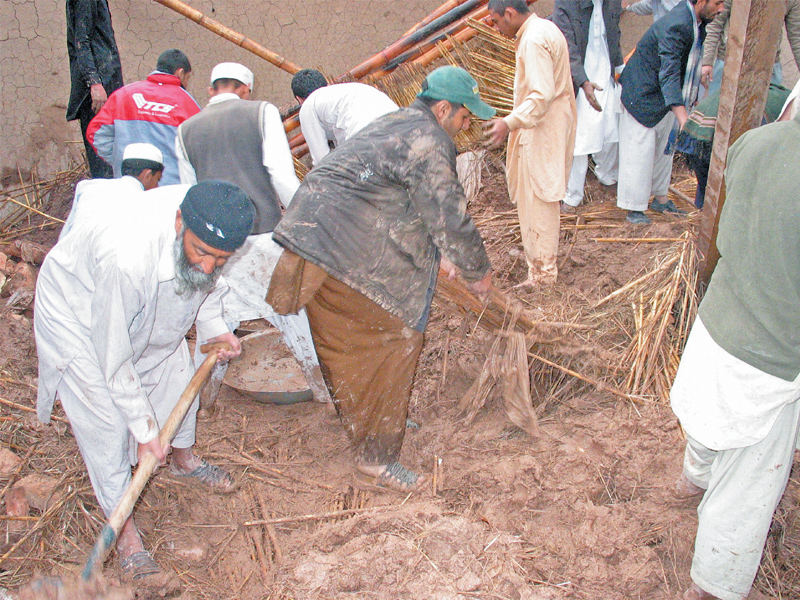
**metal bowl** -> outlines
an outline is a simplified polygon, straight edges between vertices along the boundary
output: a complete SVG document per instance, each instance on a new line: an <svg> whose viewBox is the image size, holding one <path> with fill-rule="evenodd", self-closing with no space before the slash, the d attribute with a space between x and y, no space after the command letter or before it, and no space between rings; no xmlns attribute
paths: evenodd
<svg viewBox="0 0 800 600"><path fill-rule="evenodd" d="M259 402L282 405L293 404L312 400L312 393L298 363L284 342L281 333L276 329L269 329L253 333L241 338L242 354L231 361L223 382L243 394Z"/></svg>

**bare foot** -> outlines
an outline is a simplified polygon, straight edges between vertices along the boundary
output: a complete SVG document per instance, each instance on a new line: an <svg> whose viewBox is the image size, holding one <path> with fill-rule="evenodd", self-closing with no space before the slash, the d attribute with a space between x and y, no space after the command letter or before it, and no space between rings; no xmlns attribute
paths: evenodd
<svg viewBox="0 0 800 600"><path fill-rule="evenodd" d="M707 592L701 589L697 584L693 582L689 589L685 592L683 596L683 600L720 600L718 597L714 596Z"/></svg>
<svg viewBox="0 0 800 600"><path fill-rule="evenodd" d="M679 478L675 483L672 490L676 499L681 500L691 499L700 497L704 494L706 490L694 484L687 478L685 474L681 474Z"/></svg>

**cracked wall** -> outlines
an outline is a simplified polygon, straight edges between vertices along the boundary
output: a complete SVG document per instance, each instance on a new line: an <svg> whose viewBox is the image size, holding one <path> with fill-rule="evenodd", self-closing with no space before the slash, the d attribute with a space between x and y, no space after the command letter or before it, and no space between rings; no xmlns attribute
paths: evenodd
<svg viewBox="0 0 800 600"><path fill-rule="evenodd" d="M0 166L0 189L36 168L40 179L84 160L78 122L66 123L64 117L70 87L65 35L65 5L63 0L0 0ZM303 0L250 2L246 0L191 0L191 6L302 67L313 67L333 76L341 74L396 40L400 35L441 4L442 0ZM152 0L109 0L126 83L144 78L153 69L159 52L172 47L181 48L190 58L194 72L188 88L202 106L206 104L208 79L213 64L224 61L239 61L252 69L256 78L254 97L281 105L291 102L290 75ZM622 24L624 50L630 50L651 22L650 18L624 14ZM787 85L797 81L797 72L784 36L784 78ZM541 0L534 7L541 16L552 13L553 0Z"/></svg>
<svg viewBox="0 0 800 600"><path fill-rule="evenodd" d="M0 189L17 178L18 169L25 177L35 166L40 178L69 167L84 156L78 122L66 123L64 117L70 87L65 35L65 5L63 0L0 0L0 111L2 115L0 153ZM293 0L289 2L233 0L192 0L190 5L302 67L315 67L330 75L339 75L386 46L441 4L441 0L405 0L397 3L386 0ZM216 62L237 61L253 69L256 79L254 97L281 105L290 102L290 75L152 0L108 0L126 83L141 79L154 69L157 57L163 50L173 47L183 50L191 60L194 72L188 88L202 106L206 104L209 73Z"/></svg>

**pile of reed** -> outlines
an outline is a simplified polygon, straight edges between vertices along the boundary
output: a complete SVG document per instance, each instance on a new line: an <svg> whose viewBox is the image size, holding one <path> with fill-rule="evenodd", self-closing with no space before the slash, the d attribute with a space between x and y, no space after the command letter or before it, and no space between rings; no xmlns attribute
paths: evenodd
<svg viewBox="0 0 800 600"><path fill-rule="evenodd" d="M437 305L454 314L472 314L476 327L481 326L496 336L481 374L462 402L462 407L471 419L478 408L483 405L493 388L509 402L509 396L500 390L513 382L502 382L504 376L513 380L519 353L508 343L513 332L522 335L531 381L536 388L534 404L565 401L589 387L636 404L653 401L666 404L682 350L697 312L697 251L692 233L687 231L677 238L648 238L655 241L672 242L667 249L655 255L647 269L629 282L592 305L568 294L560 305L564 316L552 315L547 319L533 318L512 295L493 288L486 305L477 300L463 284L440 277L436 299Z"/></svg>
<svg viewBox="0 0 800 600"><path fill-rule="evenodd" d="M597 302L592 308L596 311L593 317L598 320L622 323L626 330L630 331L630 341L617 368L625 389L632 395L655 398L668 403L669 393L691 325L697 315L697 272L698 254L692 234L687 230L668 250L655 256L651 268L645 273Z"/></svg>
<svg viewBox="0 0 800 600"><path fill-rule="evenodd" d="M7 242L38 229L63 224L62 220L44 212L44 207L50 205L50 198L55 193L59 193L68 188L74 188L77 181L85 177L86 167L82 165L57 173L47 180L39 180L34 170L27 179L20 172L17 184L0 192L0 242Z"/></svg>

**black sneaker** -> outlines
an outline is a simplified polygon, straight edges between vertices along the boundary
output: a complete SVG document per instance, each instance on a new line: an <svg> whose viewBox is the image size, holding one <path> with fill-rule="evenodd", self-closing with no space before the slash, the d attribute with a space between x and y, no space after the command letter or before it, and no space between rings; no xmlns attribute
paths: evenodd
<svg viewBox="0 0 800 600"><path fill-rule="evenodd" d="M644 225L649 224L653 221L642 211L629 211L625 221L635 225Z"/></svg>
<svg viewBox="0 0 800 600"><path fill-rule="evenodd" d="M653 199L649 205L649 209L655 212L662 213L669 213L683 215L687 212L677 208L675 204L670 200L665 203L661 203L654 199Z"/></svg>

